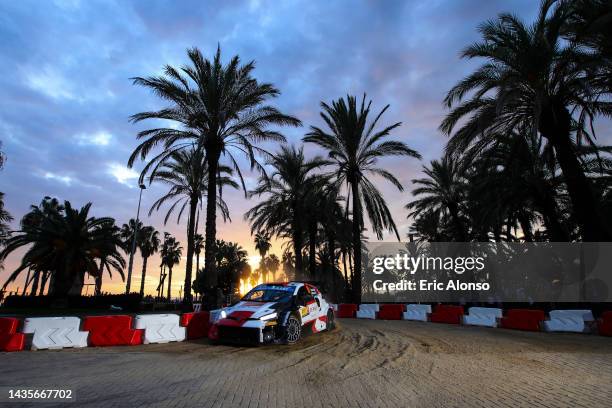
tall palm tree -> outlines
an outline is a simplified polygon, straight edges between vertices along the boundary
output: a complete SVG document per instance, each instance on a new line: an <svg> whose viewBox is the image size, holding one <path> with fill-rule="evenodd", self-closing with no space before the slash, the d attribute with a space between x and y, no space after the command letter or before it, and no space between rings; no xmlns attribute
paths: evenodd
<svg viewBox="0 0 612 408"><path fill-rule="evenodd" d="M32 226L36 225L40 226L43 221L48 217L55 216L59 216L64 210L64 209L57 199L46 196L38 206L30 205L30 211L23 216L20 222L21 229L25 230ZM36 269L31 270L34 273L31 295L35 295L41 279L43 280L41 289L43 289L49 276L49 272L44 270Z"/></svg>
<svg viewBox="0 0 612 408"><path fill-rule="evenodd" d="M174 152L188 147L195 142L204 147L209 175L207 194L205 240L205 264L209 303L216 306L220 299L216 298L218 282L214 257L215 253L218 173L222 156L234 168L246 190L236 153L245 154L252 169L264 170L258 162L255 155L268 153L256 145L257 142L266 141L284 142L285 138L278 131L269 129L269 125L285 125L298 126L302 123L296 118L283 114L274 107L264 104L266 100L278 96L280 92L271 84L258 82L252 75L256 63L252 61L242 66L238 56L234 56L226 66L221 60L221 51L219 46L213 61L206 59L196 47L187 51L191 64L178 69L166 65L163 76L134 79L134 83L151 89L171 105L158 111L138 113L131 117L134 122L150 119L163 119L178 123L180 127L157 128L141 131L137 137L145 139L135 150L128 161L130 167L138 157L144 160L155 146L162 144L165 150L149 162L148 166L155 166L166 159Z"/></svg>
<svg viewBox="0 0 612 408"><path fill-rule="evenodd" d="M258 252L260 256L260 270L262 274L266 274L267 271L265 263L265 259L266 255L271 248L270 235L260 231L256 233L254 238L255 248Z"/></svg>
<svg viewBox="0 0 612 408"><path fill-rule="evenodd" d="M120 231L120 235L123 241L123 246L124 252L128 253L129 259L129 264L133 266L133 259L135 255L135 251L132 251L133 248L132 245L134 239L138 242L143 225L141 221L136 222L136 220L132 218L128 222L123 224ZM132 275L130 270L128 270L128 273L126 285L126 293L130 292Z"/></svg>
<svg viewBox="0 0 612 408"><path fill-rule="evenodd" d="M8 211L6 211L4 203L4 193L0 192L0 248L4 242L10 235L10 228L8 224L10 222L14 219L13 218ZM0 263L0 268L2 265Z"/></svg>
<svg viewBox="0 0 612 408"><path fill-rule="evenodd" d="M167 294L168 300L172 299L171 298L171 293L172 273L173 267L179 263L181 258L183 249L178 241L173 237L169 236L164 242L161 251L162 262L168 269L168 275L167 283L168 281Z"/></svg>
<svg viewBox="0 0 612 408"><path fill-rule="evenodd" d="M568 20L563 29L566 38L572 42L588 49L590 58L583 62L589 63L589 72L592 84L608 95L612 90L612 23L612 7L609 0L562 0L562 6L568 10Z"/></svg>
<svg viewBox="0 0 612 408"><path fill-rule="evenodd" d="M469 233L462 211L467 192L466 182L460 165L453 157L446 155L440 161L434 160L430 163L430 167L424 166L423 171L427 177L412 180L418 187L412 191L413 195L418 198L406 205L406 209L411 210L410 216L417 217L427 212L433 212L439 214L448 214L451 222L453 240L461 242L467 241Z"/></svg>
<svg viewBox="0 0 612 408"><path fill-rule="evenodd" d="M204 151L201 147L195 145L190 148L173 152L168 158L153 169L149 176L150 183L155 182L163 183L169 187L169 191L155 202L154 202L149 212L150 216L154 210L159 210L162 205L169 201L173 201L164 219L165 224L174 211L178 208L177 222L180 222L181 217L187 207L189 207L187 227L187 253L186 272L184 288L184 302L191 303L192 260L195 249L195 227L197 220L196 211L207 191L209 176ZM231 179L232 169L225 166L218 166L217 184L220 192L225 187L238 188L238 184ZM224 220L229 219L229 212L226 204L219 195L216 201Z"/></svg>
<svg viewBox="0 0 612 408"><path fill-rule="evenodd" d="M346 100L342 98L332 102L331 106L323 102L321 116L329 129L328 132L312 125L310 131L304 138L305 142L313 143L327 150L329 158L333 164L337 185L346 185L352 200L353 221L352 219L354 262L355 270L353 288L354 301L361 301L361 233L364 227L364 208L375 233L380 240L384 229L394 232L399 240L399 235L395 223L382 195L368 176L378 176L392 183L399 191L403 191L402 185L396 177L388 171L377 166L379 159L389 156L406 156L420 158L419 154L402 142L393 140L385 140L393 130L400 126L401 122L395 123L378 131L377 126L380 119L389 106L385 106L368 124L371 102L365 105L366 94L359 105L354 96L347 96Z"/></svg>
<svg viewBox="0 0 612 408"><path fill-rule="evenodd" d="M108 273L110 278L112 279L112 272L115 266L112 262L112 253L113 247L107 247L105 250L101 252L98 273L95 277L95 295L100 296L102 293L102 286L103 276L105 269ZM109 229L108 234L113 236L114 240L120 244L124 242L122 237L120 228L113 224ZM125 279L122 269L118 269L123 281ZM44 287L45 281L43 275L42 290ZM108 262L110 258L111 262Z"/></svg>
<svg viewBox="0 0 612 408"><path fill-rule="evenodd" d="M145 226L141 231L138 246L143 257L142 274L140 288L140 295L144 297L144 287L145 279L146 275L147 263L148 258L158 251L160 243L159 233L154 227L150 226Z"/></svg>
<svg viewBox="0 0 612 408"><path fill-rule="evenodd" d="M97 261L105 257L108 264L122 275L122 270L126 263L119 251L122 244L116 232L114 219L89 217L90 202L79 210L74 208L66 200L61 213L49 213L37 222L31 224L16 233L6 241L6 246L0 254L0 259L4 259L12 252L22 247L29 247L16 270L10 275L4 287L17 278L21 272L29 268L51 272L51 280L50 295L65 296L71 293L78 294L82 288L85 272L95 277L99 271Z"/></svg>
<svg viewBox="0 0 612 408"><path fill-rule="evenodd" d="M295 258L295 270L300 276L303 272L303 264L302 249L304 244L306 208L305 209L306 198L314 181L313 171L327 163L318 156L309 160L305 158L303 147L297 148L293 146L281 146L280 151L268 159L266 164L272 168L270 176L261 176L255 189L251 192L249 196L266 196L266 198L252 208L245 214L245 218L250 222L252 231L263 231L281 238L290 238Z"/></svg>
<svg viewBox="0 0 612 408"><path fill-rule="evenodd" d="M272 255L266 256L264 262L265 266L265 270L271 273L272 275L272 281L275 282L276 280L276 273L277 273L280 266L280 261L278 257L274 254L270 254Z"/></svg>
<svg viewBox="0 0 612 408"><path fill-rule="evenodd" d="M197 233L194 236L194 251L196 258L196 274L200 269L200 255L203 248L204 250L204 238L201 234Z"/></svg>
<svg viewBox="0 0 612 408"><path fill-rule="evenodd" d="M289 249L285 249L283 253L281 262L284 273L288 281L295 280L295 257L293 253Z"/></svg>
<svg viewBox="0 0 612 408"><path fill-rule="evenodd" d="M543 0L538 18L532 25L527 25L511 14L500 14L498 19L485 22L478 29L484 39L466 48L462 53L465 58L484 58L486 62L452 88L444 99L451 110L439 128L451 137L446 150L456 155L472 146L485 147L495 142L498 135L509 134L514 128L527 127L538 133L551 144L565 180L572 204L574 217L581 223L584 240L606 241L612 239L612 233L605 228L599 206L590 182L583 171L575 145L593 144L593 137L588 130L596 114L611 115L612 107L603 98L592 78L588 61L591 57L575 43L563 41L563 30L569 14L566 7L553 7L555 0Z"/></svg>

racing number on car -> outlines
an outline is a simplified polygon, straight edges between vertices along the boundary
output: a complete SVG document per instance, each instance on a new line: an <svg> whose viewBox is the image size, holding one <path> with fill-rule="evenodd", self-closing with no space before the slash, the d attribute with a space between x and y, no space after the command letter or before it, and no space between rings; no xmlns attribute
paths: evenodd
<svg viewBox="0 0 612 408"><path fill-rule="evenodd" d="M309 309L306 307L302 306L301 308L300 306L300 313L301 317L304 317L308 315L309 313Z"/></svg>

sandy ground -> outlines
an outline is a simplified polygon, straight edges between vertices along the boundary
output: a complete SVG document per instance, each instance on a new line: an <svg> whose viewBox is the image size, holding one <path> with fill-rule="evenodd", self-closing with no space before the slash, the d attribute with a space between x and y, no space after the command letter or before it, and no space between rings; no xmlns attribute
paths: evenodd
<svg viewBox="0 0 612 408"><path fill-rule="evenodd" d="M418 322L351 320L339 320L339 328L332 332L311 336L294 346L237 347L212 345L205 341L124 347L0 354L0 386L33 386L52 383L76 389L77 401L68 406L127 406L330 407L452 407L475 406L612 407L612 339L593 335L528 333L499 329L454 326Z"/></svg>

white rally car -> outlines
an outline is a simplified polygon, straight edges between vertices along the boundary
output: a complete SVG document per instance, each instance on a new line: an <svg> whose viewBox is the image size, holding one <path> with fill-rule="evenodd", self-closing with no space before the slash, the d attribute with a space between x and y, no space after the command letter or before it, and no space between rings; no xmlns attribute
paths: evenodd
<svg viewBox="0 0 612 408"><path fill-rule="evenodd" d="M214 324L209 334L210 339L225 342L251 344L274 343L295 343L304 335L334 329L334 311L315 286L302 282L290 282L288 283L269 283L259 285L250 291L236 304L225 308L220 311L218 320Z"/></svg>

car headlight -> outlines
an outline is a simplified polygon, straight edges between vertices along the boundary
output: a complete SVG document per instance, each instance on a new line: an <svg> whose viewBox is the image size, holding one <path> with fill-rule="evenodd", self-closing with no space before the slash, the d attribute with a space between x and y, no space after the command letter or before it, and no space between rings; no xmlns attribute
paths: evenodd
<svg viewBox="0 0 612 408"><path fill-rule="evenodd" d="M274 313L268 314L261 317L260 316L260 320L264 321L273 319L277 318L277 314L275 311Z"/></svg>
<svg viewBox="0 0 612 408"><path fill-rule="evenodd" d="M227 314L225 310L222 310L220 313L220 319L225 319L227 316Z"/></svg>

